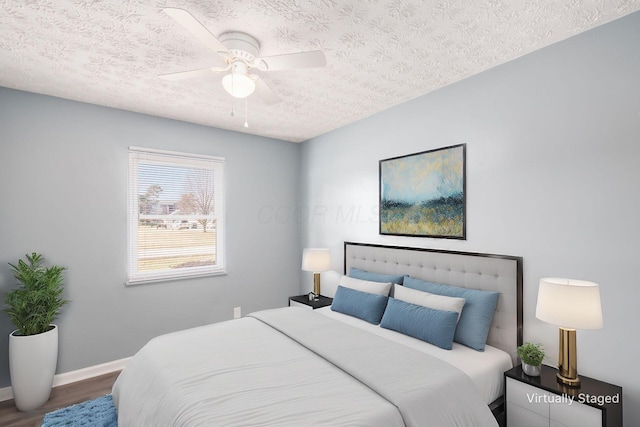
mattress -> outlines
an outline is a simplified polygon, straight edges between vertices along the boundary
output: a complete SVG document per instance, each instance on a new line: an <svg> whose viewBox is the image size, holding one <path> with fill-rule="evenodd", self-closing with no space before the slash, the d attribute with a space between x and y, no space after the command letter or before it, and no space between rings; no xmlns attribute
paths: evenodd
<svg viewBox="0 0 640 427"><path fill-rule="evenodd" d="M119 427L150 425L177 426L343 426L400 427L445 426L496 427L497 423L472 382L462 371L439 359L310 310L292 307L252 313L247 317L155 337L136 354L113 385L113 399L118 411Z"/></svg>
<svg viewBox="0 0 640 427"><path fill-rule="evenodd" d="M485 403L489 404L504 394L504 383L503 376L504 372L512 368L512 360L509 354L495 347L485 346L485 352L478 351L454 342L452 350L445 350L433 345L388 329L385 329L354 317L333 311L328 306L314 311L339 321L351 325L432 356L450 364L464 372L472 381Z"/></svg>

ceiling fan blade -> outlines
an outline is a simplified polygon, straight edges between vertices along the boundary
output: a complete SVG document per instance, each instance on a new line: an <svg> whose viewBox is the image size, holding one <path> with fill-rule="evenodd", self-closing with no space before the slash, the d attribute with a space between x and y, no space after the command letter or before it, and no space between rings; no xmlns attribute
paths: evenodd
<svg viewBox="0 0 640 427"><path fill-rule="evenodd" d="M299 68L303 68L324 67L326 64L326 58L323 52L318 50L319 51L311 51L296 53L272 56L258 59L258 69L262 71L269 71L290 69Z"/></svg>
<svg viewBox="0 0 640 427"><path fill-rule="evenodd" d="M272 105L281 102L282 100L261 78L256 75L251 76L255 79L256 87L255 92L258 96L264 102L268 105Z"/></svg>
<svg viewBox="0 0 640 427"><path fill-rule="evenodd" d="M211 68L204 68L206 69L201 69L179 72L166 74L157 76L163 79L169 81L177 81L184 80L197 77L211 76L212 70Z"/></svg>
<svg viewBox="0 0 640 427"><path fill-rule="evenodd" d="M164 8L163 11L169 15L193 35L210 49L219 55L226 57L232 56L231 54L225 46L202 25L195 17L185 10L177 8Z"/></svg>

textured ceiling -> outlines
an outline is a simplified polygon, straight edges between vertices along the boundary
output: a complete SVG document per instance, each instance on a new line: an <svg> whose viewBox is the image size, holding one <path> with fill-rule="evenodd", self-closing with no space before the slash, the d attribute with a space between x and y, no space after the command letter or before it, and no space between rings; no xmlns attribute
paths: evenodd
<svg viewBox="0 0 640 427"><path fill-rule="evenodd" d="M0 0L0 86L28 91L291 141L300 142L334 129L640 9L640 0L425 0L313 0L161 0ZM327 67L258 73L283 101L270 107L253 95L247 101L249 129L244 129L244 100L235 100L222 89L218 74L178 82L164 81L157 75L221 65L215 54L161 10L167 6L186 9L216 36L231 30L252 34L261 44L260 57L320 49L327 55ZM231 117L232 103L237 114Z"/></svg>

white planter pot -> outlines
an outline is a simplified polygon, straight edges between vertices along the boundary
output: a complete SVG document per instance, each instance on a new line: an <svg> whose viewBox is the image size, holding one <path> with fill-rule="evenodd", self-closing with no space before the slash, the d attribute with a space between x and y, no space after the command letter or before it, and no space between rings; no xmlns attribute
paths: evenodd
<svg viewBox="0 0 640 427"><path fill-rule="evenodd" d="M541 371L541 367L539 365L537 366L527 364L523 362L522 363L522 369L525 374L529 376L540 376Z"/></svg>
<svg viewBox="0 0 640 427"><path fill-rule="evenodd" d="M58 329L55 324L52 329L41 334L26 336L15 335L17 331L12 332L9 337L9 357L11 384L16 406L20 411L29 411L37 408L44 404L49 398L57 365L58 345Z"/></svg>

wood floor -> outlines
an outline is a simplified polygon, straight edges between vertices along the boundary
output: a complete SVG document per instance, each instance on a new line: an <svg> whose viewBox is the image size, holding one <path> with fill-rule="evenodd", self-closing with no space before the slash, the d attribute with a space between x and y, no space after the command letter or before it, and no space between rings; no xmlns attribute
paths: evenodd
<svg viewBox="0 0 640 427"><path fill-rule="evenodd" d="M33 411L27 412L19 412L15 407L13 400L0 402L0 426L7 427L39 427L45 414L54 410L87 400L102 396L111 392L112 386L120 371L108 374L66 385L55 387L52 391L49 401L41 407Z"/></svg>

